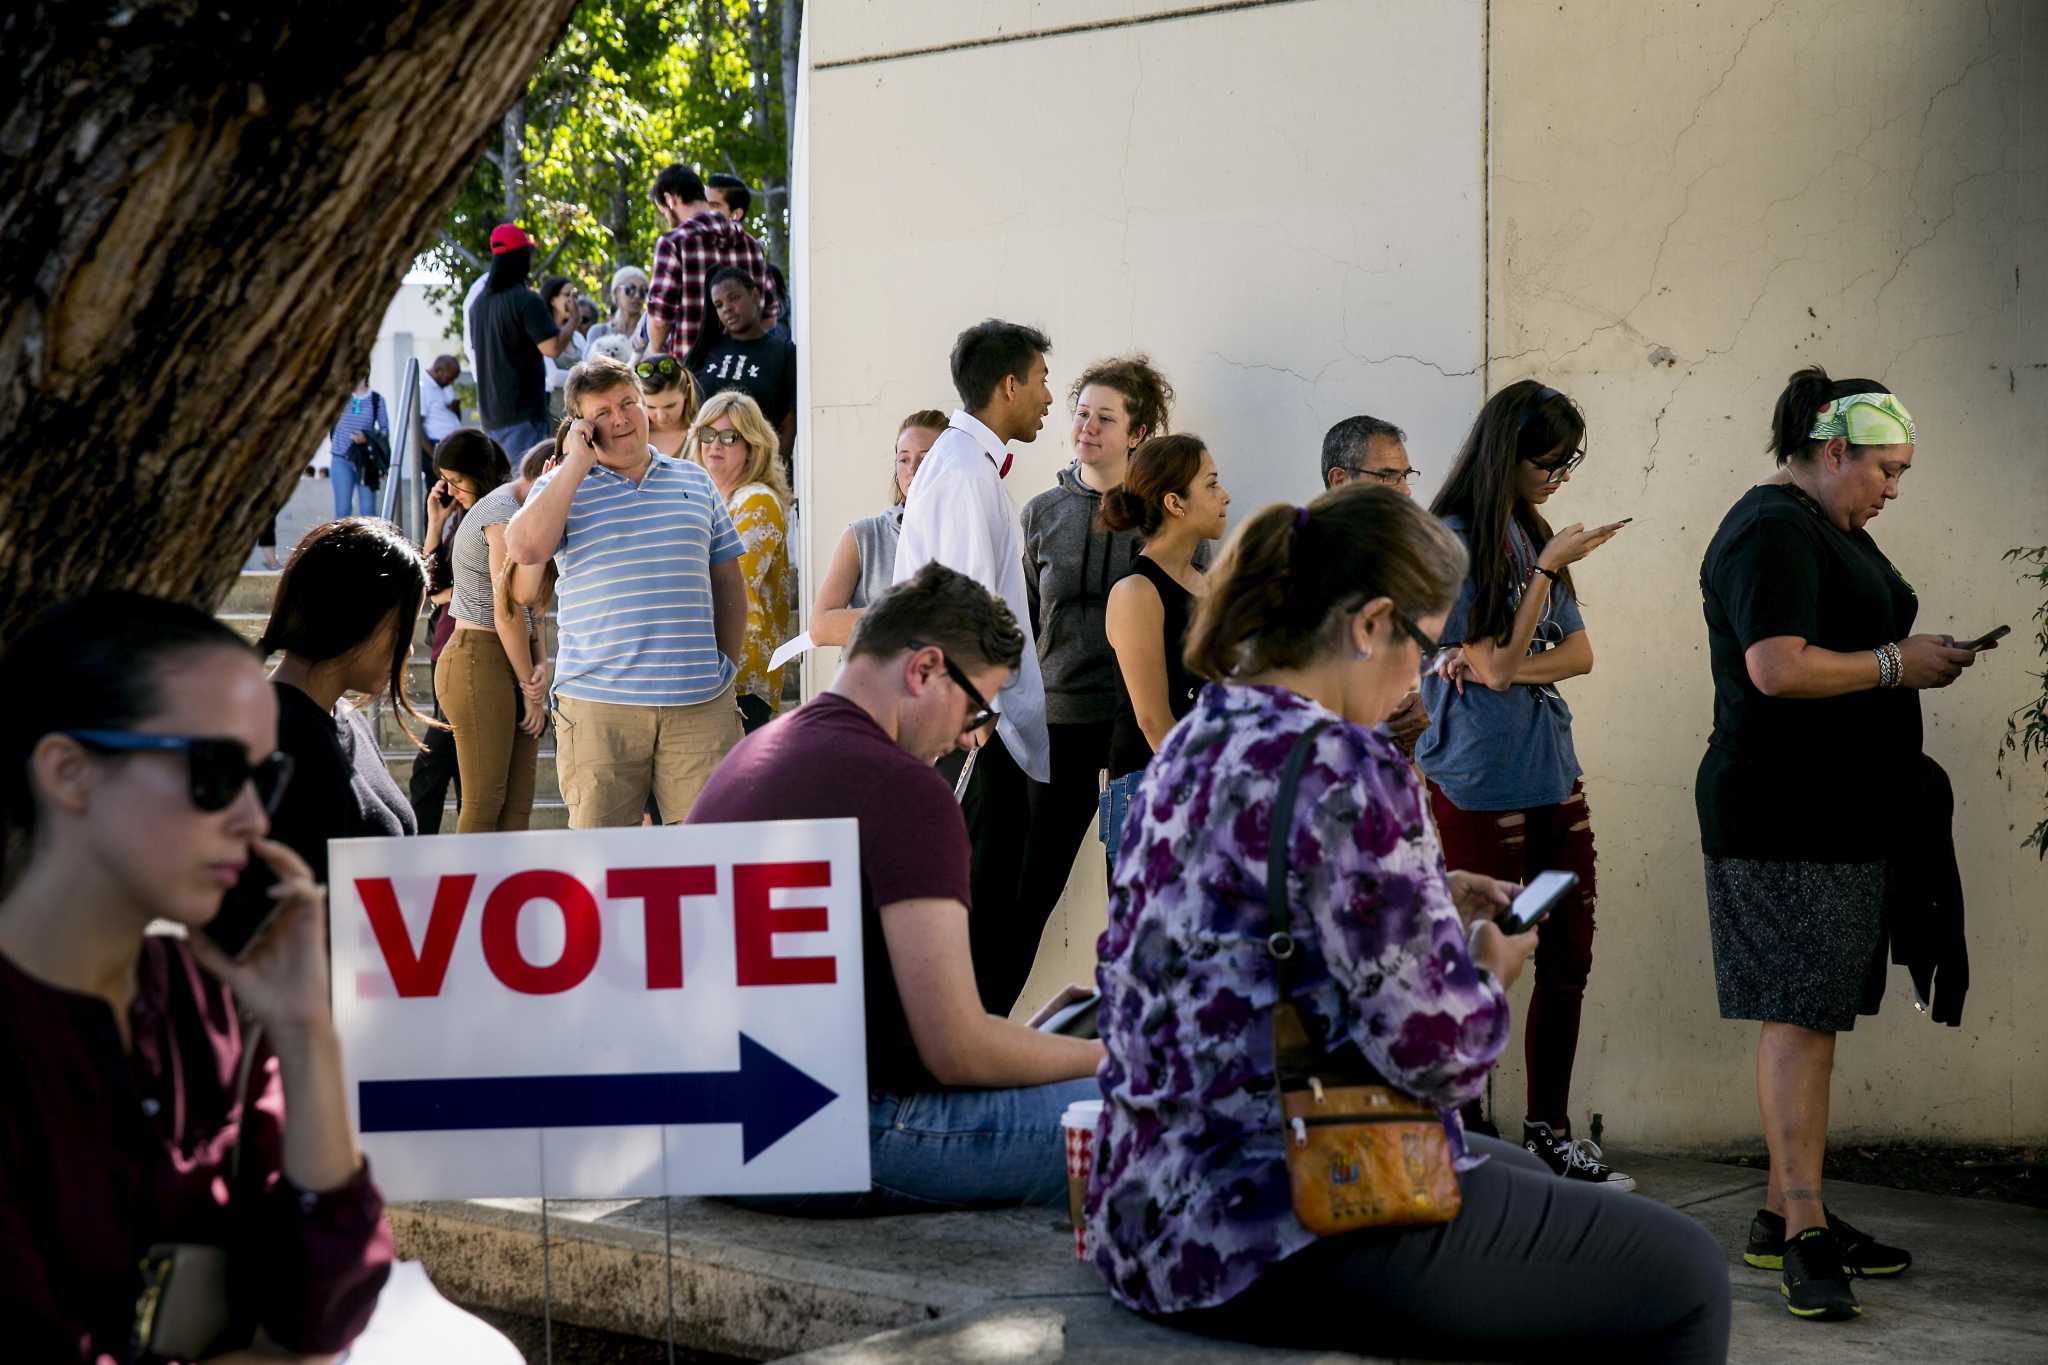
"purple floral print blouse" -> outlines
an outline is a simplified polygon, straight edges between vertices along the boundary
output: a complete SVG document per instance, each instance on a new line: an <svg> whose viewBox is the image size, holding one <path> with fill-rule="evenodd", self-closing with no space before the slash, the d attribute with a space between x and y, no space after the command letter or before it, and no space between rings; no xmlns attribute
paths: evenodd
<svg viewBox="0 0 2048 1365"><path fill-rule="evenodd" d="M1116 1299L1141 1312L1164 1313L1218 1305L1252 1285L1264 1268L1317 1240L1293 1215L1272 1069L1271 1024L1279 987L1267 951L1266 863L1271 810L1283 764L1295 737L1317 720L1329 720L1303 769L1289 833L1297 1004L1312 1035L1328 1046L1349 1040L1394 1087L1448 1111L1476 1096L1509 1035L1509 1008L1496 980L1472 964L1414 774L1386 733L1346 723L1315 702L1283 688L1211 684L1163 744L1133 797L1112 881L1108 926L1098 945L1101 1033L1108 1053L1098 1075L1106 1101L1086 1207L1097 1267Z"/></svg>

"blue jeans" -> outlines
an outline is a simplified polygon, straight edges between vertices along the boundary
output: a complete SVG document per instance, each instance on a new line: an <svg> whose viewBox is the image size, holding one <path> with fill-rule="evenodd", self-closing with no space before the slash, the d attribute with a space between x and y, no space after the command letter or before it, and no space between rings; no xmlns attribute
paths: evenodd
<svg viewBox="0 0 2048 1365"><path fill-rule="evenodd" d="M731 1202L759 1211L805 1217L852 1217L1024 1206L1063 1207L1066 1200L1066 1160L1060 1118L1072 1102L1102 1099L1098 1082L1091 1077L1026 1088L940 1091L900 1096L877 1092L870 1095L871 1188L867 1193L735 1197Z"/></svg>
<svg viewBox="0 0 2048 1365"><path fill-rule="evenodd" d="M346 455L334 455L331 459L330 475L334 497L334 517L341 518L351 515L351 503L359 503L359 515L369 516L375 514L376 491L361 482L360 469L353 459Z"/></svg>
<svg viewBox="0 0 2048 1365"><path fill-rule="evenodd" d="M1098 798L1098 832L1105 849L1106 865L1113 885L1116 861L1131 800L1145 772L1141 769L1110 781Z"/></svg>
<svg viewBox="0 0 2048 1365"><path fill-rule="evenodd" d="M528 421L486 431L488 435L500 445L516 474L524 453L534 445L551 439L552 433L546 421Z"/></svg>

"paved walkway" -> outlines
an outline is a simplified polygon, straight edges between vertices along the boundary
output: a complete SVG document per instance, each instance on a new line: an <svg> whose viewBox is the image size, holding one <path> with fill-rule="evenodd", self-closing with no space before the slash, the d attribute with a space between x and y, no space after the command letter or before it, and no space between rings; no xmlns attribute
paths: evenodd
<svg viewBox="0 0 2048 1365"><path fill-rule="evenodd" d="M685 1347L751 1357L869 1365L891 1362L1086 1362L1225 1357L1291 1362L1333 1358L1228 1346L1166 1332L1112 1306L1092 1272L1075 1264L1063 1214L1026 1211L821 1223L753 1215L705 1200L676 1199L668 1229L673 1257L664 1254L663 1201L550 1203L549 1275L558 1319L645 1337L662 1338L672 1289L677 1341ZM2001 1204L1833 1183L1830 1206L1849 1220L1914 1249L1919 1264L1901 1280L1860 1282L1864 1317L1845 1326L1799 1322L1783 1312L1775 1277L1740 1265L1739 1249L1764 1185L1759 1172L1707 1162L1616 1154L1647 1194L1704 1222L1728 1251L1735 1297L1733 1362L1936 1361L1988 1365L2048 1363L2048 1213ZM400 1206L391 1213L404 1255L423 1258L443 1292L461 1301L539 1316L543 1277L537 1200Z"/></svg>

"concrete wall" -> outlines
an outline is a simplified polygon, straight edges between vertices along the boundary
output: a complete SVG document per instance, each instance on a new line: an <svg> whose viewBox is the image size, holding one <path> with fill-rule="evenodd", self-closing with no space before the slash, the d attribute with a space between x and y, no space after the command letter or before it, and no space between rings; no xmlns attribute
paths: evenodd
<svg viewBox="0 0 2048 1365"><path fill-rule="evenodd" d="M1872 530L1921 595L1920 628L1972 634L2004 621L2023 633L2034 605L1997 553L2048 537L2048 317L2042 310L2046 13L2026 0L1829 7L1814 0L1618 3L1289 0L1230 8L1081 0L895 1L813 7L809 119L810 555L820 563L841 525L878 504L894 422L910 408L947 402L945 350L958 327L990 312L1038 322L1053 333L1056 388L1096 355L1146 347L1183 392L1175 423L1211 439L1240 512L1312 492L1316 438L1334 418L1364 409L1404 424L1431 493L1484 392L1527 374L1567 390L1588 410L1592 453L1552 519L1638 518L1580 574L1599 668L1570 687L1601 857L1600 932L1573 1109L1603 1112L1609 1136L1635 1145L1708 1146L1753 1135L1752 1030L1715 1012L1690 785L1711 715L1696 565L1721 511L1771 466L1762 449L1770 403L1788 371L1809 361L1888 381L1916 412L1923 438L1904 496ZM2029 647L2017 639L1951 690L1926 696L1928 747L1955 779L1974 972L1965 1028L1941 1029L1914 1015L1901 971L1884 1012L1843 1042L1834 1102L1836 1131L2008 1140L2048 1136L2048 1037L2037 984L2048 975L2048 870L2016 845L2037 818L2041 782L1993 772L2005 715L2028 696ZM1088 843L1026 999L1088 971L1104 908L1098 846ZM1056 416L1009 479L1019 500L1046 486L1069 454ZM1497 1077L1503 1112L1522 1102L1518 1046Z"/></svg>

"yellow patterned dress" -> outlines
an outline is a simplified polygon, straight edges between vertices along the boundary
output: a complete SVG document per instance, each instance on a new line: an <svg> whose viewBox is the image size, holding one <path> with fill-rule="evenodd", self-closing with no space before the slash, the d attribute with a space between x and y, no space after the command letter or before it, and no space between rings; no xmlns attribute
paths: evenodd
<svg viewBox="0 0 2048 1365"><path fill-rule="evenodd" d="M766 484L754 483L737 488L727 500L728 512L744 548L740 562L747 593L747 622L745 638L738 664L737 694L758 696L779 713L783 695L782 670L768 671L767 664L775 649L791 634L787 578L789 562L784 508Z"/></svg>

